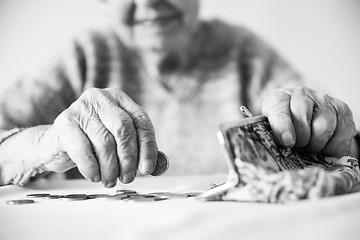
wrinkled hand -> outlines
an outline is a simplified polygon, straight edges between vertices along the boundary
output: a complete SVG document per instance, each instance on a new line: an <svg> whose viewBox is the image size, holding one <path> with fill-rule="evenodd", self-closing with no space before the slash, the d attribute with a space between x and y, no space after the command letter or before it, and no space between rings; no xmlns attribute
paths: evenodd
<svg viewBox="0 0 360 240"><path fill-rule="evenodd" d="M328 156L339 157L347 155L351 155L351 144L357 132L351 111L347 105L339 100L322 93L302 87L291 89L279 89L275 90L264 100L262 108L263 113L268 119L273 130L275 136L282 146L299 148L312 153L322 153Z"/></svg>
<svg viewBox="0 0 360 240"><path fill-rule="evenodd" d="M123 183L129 183L133 181L136 175L138 169L143 174L148 174L152 173L155 167L158 152L153 125L145 111L131 100L126 94L119 90L113 89L97 89L93 88L86 91L67 109L58 116L51 127L44 134L43 141L53 157L51 162L45 164L48 170L59 172L67 170L76 165L83 176L90 181L97 182L101 181L107 187L115 187L118 176Z"/></svg>

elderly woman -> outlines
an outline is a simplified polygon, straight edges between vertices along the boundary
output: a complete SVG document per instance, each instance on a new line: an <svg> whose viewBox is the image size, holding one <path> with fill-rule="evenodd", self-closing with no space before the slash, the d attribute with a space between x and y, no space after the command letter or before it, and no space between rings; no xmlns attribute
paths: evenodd
<svg viewBox="0 0 360 240"><path fill-rule="evenodd" d="M352 114L346 104L325 94L303 87L301 77L267 45L247 30L218 21L202 21L198 20L199 0L102 0L110 12L111 22L109 26L80 33L59 54L35 71L20 78L0 94L0 127L2 131L0 149L0 184L23 184L32 176L45 171L64 172L76 166L85 178L94 182L101 182L107 187L115 187L118 178L124 183L132 183L138 171L142 174L152 174L157 161L158 147L168 154L171 160L171 167L167 174L220 173L226 169L221 150L216 138L216 131L219 123L241 118L238 106L245 105L258 114L263 113L268 117L276 137L282 145L300 148L310 152L322 152L330 156L357 155L357 146L353 140L356 130Z"/></svg>

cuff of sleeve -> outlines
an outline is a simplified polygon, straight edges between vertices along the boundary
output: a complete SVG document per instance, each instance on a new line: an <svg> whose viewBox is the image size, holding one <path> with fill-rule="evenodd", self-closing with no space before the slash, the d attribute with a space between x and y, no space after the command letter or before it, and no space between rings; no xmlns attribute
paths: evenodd
<svg viewBox="0 0 360 240"><path fill-rule="evenodd" d="M0 144L1 144L6 140L12 136L24 130L24 128L15 128L4 132L0 134Z"/></svg>

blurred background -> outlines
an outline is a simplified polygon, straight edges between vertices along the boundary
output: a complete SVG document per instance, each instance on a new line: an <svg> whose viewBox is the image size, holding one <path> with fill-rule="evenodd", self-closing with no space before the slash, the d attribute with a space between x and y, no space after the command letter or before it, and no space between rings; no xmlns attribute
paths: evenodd
<svg viewBox="0 0 360 240"><path fill-rule="evenodd" d="M360 110L360 1L356 0L226 0L219 1L208 0L202 0L201 18L219 18L234 24L242 25L250 29L263 38L276 49L307 79L314 81L317 86L348 103L358 117ZM0 0L0 88L14 77L29 68L40 59L51 52L59 43L80 29L88 25L102 21L101 15L102 11L98 0Z"/></svg>
<svg viewBox="0 0 360 240"><path fill-rule="evenodd" d="M208 18L218 17L235 24L242 24L261 36L276 49L307 79L315 82L315 86L325 90L349 104L359 117L360 111L360 0L235 0L225 0L219 1L203 0L202 16Z"/></svg>

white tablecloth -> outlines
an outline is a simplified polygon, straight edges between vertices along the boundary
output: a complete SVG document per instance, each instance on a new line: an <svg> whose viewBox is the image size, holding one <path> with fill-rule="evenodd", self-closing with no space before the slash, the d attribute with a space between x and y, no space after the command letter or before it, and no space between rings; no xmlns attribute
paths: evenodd
<svg viewBox="0 0 360 240"><path fill-rule="evenodd" d="M155 240L162 239L210 239L228 240L235 239L282 239L286 240L307 239L345 240L360 239L360 192L321 200L314 202L304 201L297 203L285 205L276 205L252 203L220 202L202 202L192 198L154 202L136 202L108 201L90 200L69 202L57 200L44 200L38 203L25 205L7 205L6 200L26 198L26 194L35 193L67 194L76 193L114 193L116 189L132 189L142 192L164 191L175 192L203 191L208 189L210 183L221 183L226 179L226 175L211 175L207 176L170 176L137 178L134 183L127 185L118 184L115 189L105 189L99 184L95 184L82 180L40 180L24 188L15 186L0 187L0 240L23 240L27 239L46 240L60 240L80 239L93 240L137 239Z"/></svg>

